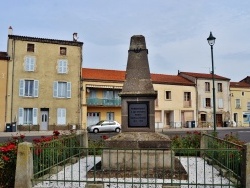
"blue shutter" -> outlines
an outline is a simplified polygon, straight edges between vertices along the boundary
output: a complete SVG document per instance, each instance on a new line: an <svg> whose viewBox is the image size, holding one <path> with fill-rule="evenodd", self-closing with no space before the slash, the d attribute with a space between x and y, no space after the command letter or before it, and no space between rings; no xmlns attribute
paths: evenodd
<svg viewBox="0 0 250 188"><path fill-rule="evenodd" d="M38 120L37 122L38 118L38 108L33 108L33 125L37 125L38 124Z"/></svg>
<svg viewBox="0 0 250 188"><path fill-rule="evenodd" d="M53 88L53 97L58 97L58 82L56 81L54 81Z"/></svg>
<svg viewBox="0 0 250 188"><path fill-rule="evenodd" d="M63 69L62 65L63 67L63 61L62 60L58 60L58 73L62 73Z"/></svg>
<svg viewBox="0 0 250 188"><path fill-rule="evenodd" d="M24 86L25 88L24 82L26 82L22 79L20 79L19 84L19 96L24 96Z"/></svg>
<svg viewBox="0 0 250 188"><path fill-rule="evenodd" d="M30 57L30 61L29 62L30 66L29 67L29 71L34 71L35 69L35 58L34 57Z"/></svg>
<svg viewBox="0 0 250 188"><path fill-rule="evenodd" d="M67 98L71 98L71 82L67 82Z"/></svg>
<svg viewBox="0 0 250 188"><path fill-rule="evenodd" d="M18 123L19 125L23 125L24 111L24 109L23 108L19 108L18 117Z"/></svg>
<svg viewBox="0 0 250 188"><path fill-rule="evenodd" d="M25 65L24 69L25 71L29 71L29 57L25 57Z"/></svg>
<svg viewBox="0 0 250 188"><path fill-rule="evenodd" d="M38 97L39 89L39 81L38 80L34 80L34 97Z"/></svg>

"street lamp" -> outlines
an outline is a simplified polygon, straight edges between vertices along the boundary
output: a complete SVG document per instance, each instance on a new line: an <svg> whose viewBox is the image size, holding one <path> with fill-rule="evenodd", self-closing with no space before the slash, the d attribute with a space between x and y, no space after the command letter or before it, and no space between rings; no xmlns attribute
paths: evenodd
<svg viewBox="0 0 250 188"><path fill-rule="evenodd" d="M215 39L216 39L212 34L212 32L210 32L210 34L208 38L207 39L208 43L211 47L211 51L212 67L212 73L213 89L213 115L214 123L213 121L214 132L216 132L216 106L215 91L215 87L214 72L214 68L213 53L213 46L215 43Z"/></svg>

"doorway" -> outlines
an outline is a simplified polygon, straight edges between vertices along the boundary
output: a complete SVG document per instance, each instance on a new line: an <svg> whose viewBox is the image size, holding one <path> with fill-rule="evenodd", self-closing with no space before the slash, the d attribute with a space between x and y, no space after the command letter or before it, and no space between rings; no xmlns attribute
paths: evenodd
<svg viewBox="0 0 250 188"><path fill-rule="evenodd" d="M41 123L40 130L48 130L49 118L49 109L47 108L42 108L41 111L40 121Z"/></svg>

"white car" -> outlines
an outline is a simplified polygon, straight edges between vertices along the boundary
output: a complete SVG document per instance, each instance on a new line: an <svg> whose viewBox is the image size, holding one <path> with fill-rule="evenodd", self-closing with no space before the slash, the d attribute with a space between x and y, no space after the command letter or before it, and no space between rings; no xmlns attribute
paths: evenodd
<svg viewBox="0 0 250 188"><path fill-rule="evenodd" d="M105 120L101 120L103 121L99 121L97 124L91 125L90 124L87 128L87 131L90 132L96 133L101 132L115 132L119 133L121 130L121 126L117 121Z"/></svg>

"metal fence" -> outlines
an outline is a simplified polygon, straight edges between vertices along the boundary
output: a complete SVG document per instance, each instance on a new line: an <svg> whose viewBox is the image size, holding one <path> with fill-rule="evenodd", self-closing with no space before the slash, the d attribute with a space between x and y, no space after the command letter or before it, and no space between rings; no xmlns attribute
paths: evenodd
<svg viewBox="0 0 250 188"><path fill-rule="evenodd" d="M228 165L219 165L220 161L218 161L214 154L218 153L218 148L204 149L170 149L168 155L165 155L166 149L117 149L99 148L67 147L43 147L39 154L35 153L34 147L34 161L42 161L49 165L45 166L40 163L39 170L35 169L33 181L34 187L84 187L88 184L102 184L106 187L139 187L164 187L170 185L184 187L240 187L239 175L233 171L230 167L239 164L234 160L227 160L232 164ZM229 159L232 152L235 153L240 152L236 149L219 149ZM77 151L71 156L67 155L73 151ZM233 172L231 173L222 173L224 172Z"/></svg>

